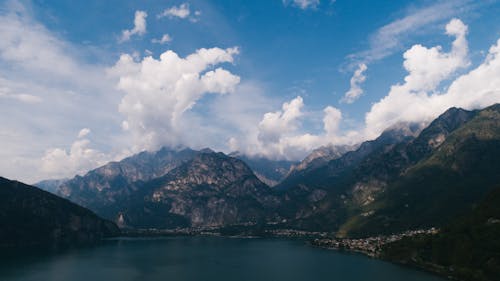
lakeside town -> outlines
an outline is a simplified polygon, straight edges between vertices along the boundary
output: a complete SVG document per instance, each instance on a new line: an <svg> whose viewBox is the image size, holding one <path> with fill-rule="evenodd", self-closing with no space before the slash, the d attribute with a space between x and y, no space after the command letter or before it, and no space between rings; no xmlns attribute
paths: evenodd
<svg viewBox="0 0 500 281"><path fill-rule="evenodd" d="M266 229L252 228L253 225L243 224L239 224L237 225L233 225L229 227L196 227L186 228L164 229L149 228L147 229L124 229L121 234L122 236L133 237L156 236L216 236L239 237L272 237L295 238L322 239L333 236L335 233L308 231L293 229Z"/></svg>
<svg viewBox="0 0 500 281"><path fill-rule="evenodd" d="M311 241L311 244L318 247L337 250L343 250L361 253L371 257L378 257L383 246L386 244L398 241L406 237L411 237L419 235L435 235L440 231L436 228L432 228L428 229L410 230L397 234L387 235L383 235L372 237L354 239L344 238L317 238Z"/></svg>

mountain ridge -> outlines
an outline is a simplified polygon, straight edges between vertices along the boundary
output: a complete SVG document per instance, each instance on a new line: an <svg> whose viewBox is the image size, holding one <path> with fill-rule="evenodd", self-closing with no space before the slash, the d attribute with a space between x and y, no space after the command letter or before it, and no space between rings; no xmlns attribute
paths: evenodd
<svg viewBox="0 0 500 281"><path fill-rule="evenodd" d="M117 227L112 222L101 219L91 211L36 187L27 185L17 181L13 181L0 177L0 226L0 247L51 247L58 246L62 247L74 245L94 243L103 238L114 236L120 233Z"/></svg>

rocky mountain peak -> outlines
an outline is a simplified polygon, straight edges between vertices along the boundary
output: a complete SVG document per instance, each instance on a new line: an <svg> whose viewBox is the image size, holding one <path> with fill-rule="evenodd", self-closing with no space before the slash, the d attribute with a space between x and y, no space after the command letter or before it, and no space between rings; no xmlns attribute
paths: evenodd
<svg viewBox="0 0 500 281"><path fill-rule="evenodd" d="M335 145L331 144L324 146L320 147L314 150L305 158L298 164L293 166L290 171L290 175L291 174L308 169L313 169L325 164L332 160L339 158L347 152L351 151L356 149L358 145Z"/></svg>
<svg viewBox="0 0 500 281"><path fill-rule="evenodd" d="M385 129L382 134L377 138L380 141L388 141L392 142L396 141L401 141L405 139L417 137L422 130L429 124L427 123L403 122L399 122Z"/></svg>
<svg viewBox="0 0 500 281"><path fill-rule="evenodd" d="M176 178L176 183L189 184L194 184L198 185L203 184L208 184L220 186L224 186L231 183L239 180L243 178L254 176L252 170L242 161L235 158L229 157L222 153L209 152L207 153L201 153L197 155L191 160L180 166L167 175L167 178Z"/></svg>

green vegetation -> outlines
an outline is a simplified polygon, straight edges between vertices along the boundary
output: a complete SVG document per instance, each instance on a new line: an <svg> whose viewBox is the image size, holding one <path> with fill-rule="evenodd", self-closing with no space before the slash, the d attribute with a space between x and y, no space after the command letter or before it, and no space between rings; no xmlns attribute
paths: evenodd
<svg viewBox="0 0 500 281"><path fill-rule="evenodd" d="M500 181L500 105L496 105L481 111L471 120L452 132L440 146L430 155L409 168L400 176L388 184L384 192L378 195L373 203L361 207L357 216L348 220L341 230L351 236L365 236L395 233L411 229L438 227L445 225L452 219L467 214L490 191L497 186ZM367 216L360 215L372 211L373 215Z"/></svg>
<svg viewBox="0 0 500 281"><path fill-rule="evenodd" d="M496 188L493 192L489 193L484 201L468 215L460 218L442 229L438 235L427 235L408 238L386 245L383 250L382 257L395 262L416 266L461 280L474 281L491 281L500 280L500 188Z"/></svg>

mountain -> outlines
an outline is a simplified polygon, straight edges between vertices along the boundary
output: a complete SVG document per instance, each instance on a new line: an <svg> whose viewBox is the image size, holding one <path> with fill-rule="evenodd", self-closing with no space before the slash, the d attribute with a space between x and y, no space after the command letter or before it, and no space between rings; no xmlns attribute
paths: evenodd
<svg viewBox="0 0 500 281"><path fill-rule="evenodd" d="M395 232L406 229L431 227L445 225L451 219L464 214L476 204L493 188L500 182L500 134L500 105L495 105L479 111L471 112L472 118L451 132L432 153L405 170L402 174L389 184L383 193L378 196L373 202L364 206L359 210L361 214L354 215L346 225L344 231L356 235L385 232ZM364 217L361 213L370 214Z"/></svg>
<svg viewBox="0 0 500 281"><path fill-rule="evenodd" d="M188 227L215 227L238 224L253 224L264 221L269 215L273 213L280 200L272 194L272 190L255 176L252 171L243 161L227 156L222 153L203 153L198 155L192 160L180 166L164 176L146 183L137 189L141 190L138 202L137 208L127 208L119 213L124 219L126 225L141 228L153 226L159 228ZM170 217L169 221L165 221L163 217ZM147 211L143 206L146 204Z"/></svg>
<svg viewBox="0 0 500 281"><path fill-rule="evenodd" d="M308 173L310 173L319 168L326 165L330 161L341 158L346 153L357 149L357 145L349 146L351 145L326 145L318 148L314 150L308 155L299 163L291 167L289 172L286 176L282 181L278 189L287 189L288 187L296 184L294 181L301 178L306 177Z"/></svg>
<svg viewBox="0 0 500 281"><path fill-rule="evenodd" d="M125 198L136 191L132 183L139 181L147 181L162 176L183 163L190 160L200 152L191 149L175 150L163 148L155 152L143 152L124 159L118 162L111 162L96 169L90 171L83 176L77 176L72 179L65 182L57 188L56 194L68 199L76 203L94 210L97 208L111 204L123 197Z"/></svg>
<svg viewBox="0 0 500 281"><path fill-rule="evenodd" d="M78 202L106 218L114 220L122 227L141 228L211 227L238 224L252 224L264 221L268 217L278 216L275 210L280 201L278 197L273 194L271 189L257 178L249 167L241 160L208 150L189 152L190 157L176 158L178 166L168 171L163 175L152 179L145 178L134 181L118 173L120 181L107 181L105 186L100 181L95 181L96 175L105 176L112 173L102 173L109 164L90 172L83 177L77 177L64 185L71 200ZM132 156L129 161L138 156Z"/></svg>
<svg viewBox="0 0 500 281"><path fill-rule="evenodd" d="M356 168L354 174L355 180L350 183L350 198L351 207L361 207L371 203L380 194L386 191L386 188L395 180L400 178L411 166L428 157L441 145L452 132L463 125L474 117L477 112L455 108L451 108L437 118L418 134L416 138L401 142L387 150L380 150L367 156ZM366 215L371 210L362 212Z"/></svg>
<svg viewBox="0 0 500 281"><path fill-rule="evenodd" d="M95 242L103 238L118 235L119 231L115 224L100 218L90 211L66 200L32 186L0 177L0 247L41 247L58 245L59 246L89 243Z"/></svg>
<svg viewBox="0 0 500 281"><path fill-rule="evenodd" d="M440 227L456 217L464 214L477 204L500 179L499 151L500 147L500 104L481 110L471 111L455 108L449 109L424 128L422 124L401 123L386 130L376 139L362 143L356 149L347 147L326 147L318 149L295 167L281 183L271 189L259 179L244 161L206 149L201 151L187 150L179 151L164 149L154 153L145 152L118 162L113 162L67 182L60 187L58 193L94 211L103 217L114 220L122 227L145 228L207 227L272 222L276 227L312 230L336 231L338 236L365 236L376 234L398 232L417 228ZM253 161L234 154L269 174L279 175L274 168L281 165L259 159Z"/></svg>
<svg viewBox="0 0 500 281"><path fill-rule="evenodd" d="M464 212L484 196L494 182L500 180L498 172L498 138L499 126L498 105L479 111L468 111L456 108L449 109L422 130L420 126L410 124L397 126L386 131L377 139L361 144L359 148L321 166L285 179L277 188L284 191L287 202L284 213L289 217L291 226L300 228L334 230L340 236L363 236L404 231L409 229L439 226ZM480 188L474 188L478 183L482 184Z"/></svg>
<svg viewBox="0 0 500 281"><path fill-rule="evenodd" d="M284 216L289 218L287 227L333 231L339 228L348 215L348 207L345 203L349 192L356 179L357 169L361 163L371 155L375 155L389 150L398 144L411 141L420 129L419 125L405 124L384 131L377 139L362 143L356 150L347 152L340 157L332 160L321 166L301 171L289 176L275 188L282 192L285 202L280 211Z"/></svg>
<svg viewBox="0 0 500 281"><path fill-rule="evenodd" d="M334 149L326 148L321 148L304 160L300 166L303 168L296 168L293 173L290 173L277 188L284 190L299 186L332 187L332 179L355 167L361 163L365 158L373 153L387 151L395 145L412 139L420 130L419 126L412 124L401 124L396 127L390 128L383 132L377 139L364 142L355 150L349 151L351 147L347 146L335 147ZM320 153L324 153L327 157L323 157L313 158ZM332 155L325 151L335 151ZM308 163L308 158L313 160ZM328 161L328 157L332 159Z"/></svg>
<svg viewBox="0 0 500 281"><path fill-rule="evenodd" d="M382 258L395 262L415 266L438 273L444 276L451 276L458 280L483 281L496 281L500 275L500 188L498 184L474 209L467 214L456 219L451 223L441 229L437 235L426 235L408 238L385 245L382 250Z"/></svg>
<svg viewBox="0 0 500 281"><path fill-rule="evenodd" d="M326 145L318 148L314 150L299 163L293 166L292 167L288 175L289 177L293 177L295 173L296 174L305 171L309 171L324 165L328 163L329 161L340 158L342 156L347 152L355 150L358 146L340 145Z"/></svg>
<svg viewBox="0 0 500 281"><path fill-rule="evenodd" d="M234 152L229 154L229 156L239 159L245 162L252 170L257 177L263 182L268 185L272 187L276 185L282 181L286 177L290 170L296 162L284 160L274 160L259 156L249 156L242 154L238 152Z"/></svg>
<svg viewBox="0 0 500 281"><path fill-rule="evenodd" d="M70 179L48 179L50 180L45 180L38 182L32 185L46 191L47 191L51 193L56 194L59 187L60 186L64 183L68 181Z"/></svg>

